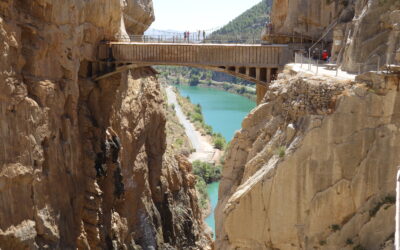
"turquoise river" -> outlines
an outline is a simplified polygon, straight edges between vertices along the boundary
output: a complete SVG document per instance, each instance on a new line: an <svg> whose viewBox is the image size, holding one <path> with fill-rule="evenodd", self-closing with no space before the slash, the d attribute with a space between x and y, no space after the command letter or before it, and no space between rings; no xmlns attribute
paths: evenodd
<svg viewBox="0 0 400 250"><path fill-rule="evenodd" d="M235 132L241 128L241 124L244 118L256 105L254 102L244 97L224 91L211 88L197 87L179 85L178 88L182 96L186 97L189 96L192 103L201 105L203 114L206 124L212 126L213 130L220 133L225 137L227 141L231 141ZM215 227L214 212L218 199L218 190L219 182L210 184L207 188L211 203L212 209L212 213L206 218L206 222L212 229L215 234Z"/></svg>

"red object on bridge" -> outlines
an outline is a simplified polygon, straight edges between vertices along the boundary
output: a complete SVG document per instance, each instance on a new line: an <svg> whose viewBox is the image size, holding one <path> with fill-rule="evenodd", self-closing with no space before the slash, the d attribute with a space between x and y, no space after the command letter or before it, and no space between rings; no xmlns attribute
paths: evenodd
<svg viewBox="0 0 400 250"><path fill-rule="evenodd" d="M327 51L325 49L322 54L322 60L327 61L329 56Z"/></svg>

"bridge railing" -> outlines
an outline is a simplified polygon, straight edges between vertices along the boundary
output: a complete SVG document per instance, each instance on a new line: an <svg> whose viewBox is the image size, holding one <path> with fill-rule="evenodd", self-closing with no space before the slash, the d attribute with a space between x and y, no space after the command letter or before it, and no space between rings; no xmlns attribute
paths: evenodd
<svg viewBox="0 0 400 250"><path fill-rule="evenodd" d="M202 35L194 34L190 34L187 38L182 34L177 34L175 35L154 35L150 36L146 35L125 35L117 36L115 42L129 42L152 43L181 43L202 44L200 43L212 44L216 43L217 44L261 44L261 39L257 39L254 37L225 37L222 39L212 39L205 37L205 39Z"/></svg>
<svg viewBox="0 0 400 250"><path fill-rule="evenodd" d="M399 65L396 62L396 57L400 57L395 51L394 53L384 54L374 54L367 58L367 62L363 63L355 63L356 67L352 71L347 73L357 74L359 75L364 73L373 71L380 72L391 72L393 65ZM303 52L295 52L295 63L301 65L301 68L303 68L318 75L320 68L325 68L336 71L336 76L338 76L340 70L341 71L340 67L327 61L322 60L318 54L314 57L309 57L305 51Z"/></svg>

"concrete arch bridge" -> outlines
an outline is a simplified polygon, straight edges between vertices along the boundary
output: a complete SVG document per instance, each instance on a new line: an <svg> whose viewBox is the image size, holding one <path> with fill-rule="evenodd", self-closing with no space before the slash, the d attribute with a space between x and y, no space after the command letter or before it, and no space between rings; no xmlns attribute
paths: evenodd
<svg viewBox="0 0 400 250"><path fill-rule="evenodd" d="M93 79L97 81L131 68L161 65L186 66L202 68L225 73L250 81L255 82L257 87L257 101L259 102L265 94L269 83L276 78L278 73L290 60L291 56L287 45L236 44L223 44L187 43L183 44L167 43L122 42L108 42L100 45L98 53L98 62L89 64L87 72L91 72Z"/></svg>

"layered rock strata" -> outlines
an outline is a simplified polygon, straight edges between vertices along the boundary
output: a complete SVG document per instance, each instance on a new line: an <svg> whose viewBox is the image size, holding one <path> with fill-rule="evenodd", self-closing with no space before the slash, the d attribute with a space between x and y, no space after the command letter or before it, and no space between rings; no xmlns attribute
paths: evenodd
<svg viewBox="0 0 400 250"><path fill-rule="evenodd" d="M382 65L389 64L398 64L400 60L396 60L396 53L400 46L400 1L396 0L379 1L381 0L363 1L359 0L355 2L355 13L354 18L338 25L334 29L332 61L336 61L338 64L342 65L342 69L347 71L356 73L379 69Z"/></svg>
<svg viewBox="0 0 400 250"><path fill-rule="evenodd" d="M399 75L368 74L361 76L354 82L344 82L334 78L328 79L315 76L307 76L294 73L287 69L278 81L271 85L262 103L245 118L242 129L236 134L228 150L219 192L219 201L216 214L217 222L217 239L216 244L218 249L331 249L393 249L396 174L400 161L399 151L400 135L400 113Z"/></svg>
<svg viewBox="0 0 400 250"><path fill-rule="evenodd" d="M332 22L336 20L340 13L346 6L345 1L339 1L335 0L331 1L295 0L274 0L271 12L271 16L270 18L273 25L272 34L275 34L303 36L305 38L312 38L316 40L320 37L323 32Z"/></svg>
<svg viewBox="0 0 400 250"><path fill-rule="evenodd" d="M100 41L117 39L119 34L126 34L125 25L129 34L140 34L154 19L151 1L133 0L97 0L93 1L71 0L7 0L0 3L0 149L0 249L201 249L206 248L209 239L202 232L202 221L199 209L190 165L184 158L166 153L165 119L160 88L150 68L135 69L98 82L91 81L90 62L96 61L97 46ZM126 16L134 17L137 23L123 23Z"/></svg>

